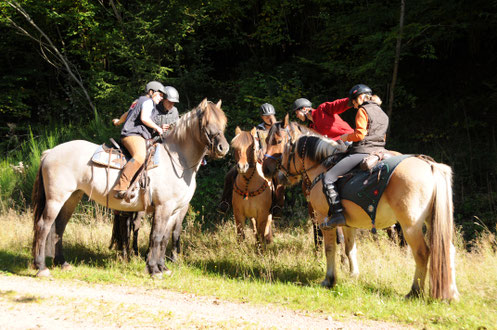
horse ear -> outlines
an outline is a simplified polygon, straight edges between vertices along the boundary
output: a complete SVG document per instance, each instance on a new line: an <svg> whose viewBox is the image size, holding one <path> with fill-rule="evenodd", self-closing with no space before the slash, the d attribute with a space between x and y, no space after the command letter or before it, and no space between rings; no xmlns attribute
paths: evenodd
<svg viewBox="0 0 497 330"><path fill-rule="evenodd" d="M217 108L221 109L222 100L220 99L216 105Z"/></svg>
<svg viewBox="0 0 497 330"><path fill-rule="evenodd" d="M200 104L199 106L201 109L205 109L207 106L208 101L207 98L204 98Z"/></svg>
<svg viewBox="0 0 497 330"><path fill-rule="evenodd" d="M242 132L239 126L237 126L235 130L235 135L238 135Z"/></svg>
<svg viewBox="0 0 497 330"><path fill-rule="evenodd" d="M289 124L289 114L287 113L284 118L283 124L283 128L286 128Z"/></svg>
<svg viewBox="0 0 497 330"><path fill-rule="evenodd" d="M251 135L254 137L256 137L257 131L256 127L253 127L251 131Z"/></svg>

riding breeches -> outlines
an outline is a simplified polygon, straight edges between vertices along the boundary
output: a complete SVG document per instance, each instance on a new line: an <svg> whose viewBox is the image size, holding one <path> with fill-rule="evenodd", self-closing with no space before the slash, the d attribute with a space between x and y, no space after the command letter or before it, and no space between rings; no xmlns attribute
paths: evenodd
<svg viewBox="0 0 497 330"><path fill-rule="evenodd" d="M137 171L138 171L145 161L146 155L146 141L143 137L139 136L126 136L121 139L122 143L127 149L132 157L126 164L123 169L120 176L118 183L114 189L114 190L118 191L122 191L128 188L133 178Z"/></svg>
<svg viewBox="0 0 497 330"><path fill-rule="evenodd" d="M141 165L144 163L146 156L146 140L141 136L136 136L127 136L122 138L121 140L123 144L129 152L134 160Z"/></svg>
<svg viewBox="0 0 497 330"><path fill-rule="evenodd" d="M347 173L360 163L368 154L362 153L357 153L355 154L350 154L345 157L329 170L324 174L323 182L324 186L333 184L337 181L339 177Z"/></svg>

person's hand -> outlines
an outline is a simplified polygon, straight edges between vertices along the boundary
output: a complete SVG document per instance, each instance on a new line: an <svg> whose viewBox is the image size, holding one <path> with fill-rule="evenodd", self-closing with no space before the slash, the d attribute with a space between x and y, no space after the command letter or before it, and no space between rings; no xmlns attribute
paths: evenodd
<svg viewBox="0 0 497 330"><path fill-rule="evenodd" d="M161 127L157 127L156 132L160 135L161 135L165 132L164 131Z"/></svg>
<svg viewBox="0 0 497 330"><path fill-rule="evenodd" d="M119 119L116 118L112 120L112 122L114 126L118 126L119 124Z"/></svg>
<svg viewBox="0 0 497 330"><path fill-rule="evenodd" d="M163 124L162 127L163 130L166 131L170 129L170 125L168 124Z"/></svg>

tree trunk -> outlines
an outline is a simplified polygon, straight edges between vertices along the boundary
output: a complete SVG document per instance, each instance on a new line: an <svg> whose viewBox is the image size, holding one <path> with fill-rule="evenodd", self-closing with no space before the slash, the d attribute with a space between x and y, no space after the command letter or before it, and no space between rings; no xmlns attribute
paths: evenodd
<svg viewBox="0 0 497 330"><path fill-rule="evenodd" d="M391 117L393 109L394 93L398 72L398 67L400 60L400 56L402 36L404 23L405 4L405 0L401 0L400 14L399 25L399 33L397 39L395 55L394 65L391 85L389 91L387 115Z"/></svg>

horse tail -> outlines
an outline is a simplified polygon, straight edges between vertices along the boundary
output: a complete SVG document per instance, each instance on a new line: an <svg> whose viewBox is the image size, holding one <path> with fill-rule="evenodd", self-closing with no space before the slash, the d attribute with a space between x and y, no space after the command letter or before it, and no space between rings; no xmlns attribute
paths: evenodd
<svg viewBox="0 0 497 330"><path fill-rule="evenodd" d="M452 182L452 171L450 167L444 164L434 162L430 162L434 176L435 181L434 192L434 197L432 209L431 228L429 236L430 248L430 280L431 296L437 299L451 299L453 294L451 286L452 272L455 271L452 267L451 260L451 249L454 230L453 217Z"/></svg>
<svg viewBox="0 0 497 330"><path fill-rule="evenodd" d="M43 177L42 168L43 161L47 154L49 150L47 150L42 153L39 167L34 183L32 193L32 203L34 223L34 236L32 250L33 256L38 247L39 243L37 239L39 229L40 229L37 225L43 213L46 203L46 197L45 193Z"/></svg>

